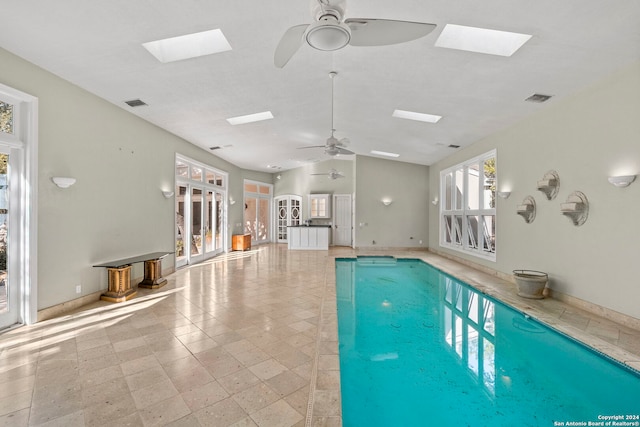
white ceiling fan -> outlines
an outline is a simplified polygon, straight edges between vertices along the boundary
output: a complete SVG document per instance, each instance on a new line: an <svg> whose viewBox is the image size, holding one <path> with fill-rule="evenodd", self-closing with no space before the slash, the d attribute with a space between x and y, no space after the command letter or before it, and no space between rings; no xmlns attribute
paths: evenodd
<svg viewBox="0 0 640 427"><path fill-rule="evenodd" d="M334 137L335 128L334 127L334 88L333 81L338 72L332 71L328 74L332 80L331 95L331 136L326 141L325 145L303 147L299 147L299 149L316 148L324 148L327 155L331 156L335 156L340 154L345 155L353 155L355 153L343 147L349 143L349 138L343 138L339 140Z"/></svg>
<svg viewBox="0 0 640 427"><path fill-rule="evenodd" d="M316 49L324 51L331 51L340 49L348 44L352 46L381 46L402 43L417 39L430 33L437 25L426 23L380 19L358 18L344 19L346 8L346 0L311 0L311 10L315 23L297 25L286 30L276 49L274 57L274 64L279 68L283 68L304 42Z"/></svg>
<svg viewBox="0 0 640 427"><path fill-rule="evenodd" d="M329 179L334 180L345 177L344 176L344 174L332 168L326 173L315 173L310 175L315 175L320 176L320 175L324 176L328 176Z"/></svg>

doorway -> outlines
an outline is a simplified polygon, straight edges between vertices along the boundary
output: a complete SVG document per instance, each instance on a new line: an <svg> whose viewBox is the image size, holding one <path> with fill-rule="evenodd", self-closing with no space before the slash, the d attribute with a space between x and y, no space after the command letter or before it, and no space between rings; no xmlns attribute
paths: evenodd
<svg viewBox="0 0 640 427"><path fill-rule="evenodd" d="M277 218L276 229L276 238L278 243L288 243L288 231L287 227L300 225L301 219L301 196L286 195L288 196L279 196L274 199L276 208L275 217Z"/></svg>
<svg viewBox="0 0 640 427"><path fill-rule="evenodd" d="M34 192L30 190L37 181L37 170L33 167L37 162L37 98L33 97L0 84L0 329L23 323L30 324L37 320L37 289L36 282L37 274L36 207L37 203Z"/></svg>
<svg viewBox="0 0 640 427"><path fill-rule="evenodd" d="M226 175L209 167L181 158L177 158L176 165L176 181L175 200L176 222L176 267L197 263L224 252L226 237L226 221L225 190Z"/></svg>
<svg viewBox="0 0 640 427"><path fill-rule="evenodd" d="M352 198L350 194L335 194L333 197L333 232L332 239L334 246L352 246L353 237L352 214Z"/></svg>

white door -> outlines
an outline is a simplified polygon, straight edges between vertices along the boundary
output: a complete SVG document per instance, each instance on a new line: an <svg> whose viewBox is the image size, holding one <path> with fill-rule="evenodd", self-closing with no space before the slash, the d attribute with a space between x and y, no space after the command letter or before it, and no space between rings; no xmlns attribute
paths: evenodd
<svg viewBox="0 0 640 427"><path fill-rule="evenodd" d="M333 196L333 240L333 246L352 246L352 201L350 194L337 194Z"/></svg>
<svg viewBox="0 0 640 427"><path fill-rule="evenodd" d="M277 222L276 226L277 242L282 243L287 243L289 238L287 227L291 226L300 225L301 217L301 197L297 196L280 196L275 199L276 213L275 217Z"/></svg>

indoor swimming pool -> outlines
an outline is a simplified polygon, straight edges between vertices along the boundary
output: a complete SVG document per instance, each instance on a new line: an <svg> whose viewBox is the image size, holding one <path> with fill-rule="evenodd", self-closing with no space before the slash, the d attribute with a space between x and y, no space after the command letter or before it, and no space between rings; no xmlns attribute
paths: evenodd
<svg viewBox="0 0 640 427"><path fill-rule="evenodd" d="M336 259L336 277L343 426L347 427L362 426L518 426L617 425L640 426L640 373L609 358L501 303L476 291L464 283L421 261L388 257Z"/></svg>

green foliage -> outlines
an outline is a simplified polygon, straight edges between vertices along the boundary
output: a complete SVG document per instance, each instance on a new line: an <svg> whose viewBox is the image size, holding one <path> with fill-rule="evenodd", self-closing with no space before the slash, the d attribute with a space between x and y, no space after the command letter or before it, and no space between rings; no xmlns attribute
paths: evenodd
<svg viewBox="0 0 640 427"><path fill-rule="evenodd" d="M0 154L0 175L6 175L7 173L7 169L8 157L10 157L6 154Z"/></svg>

